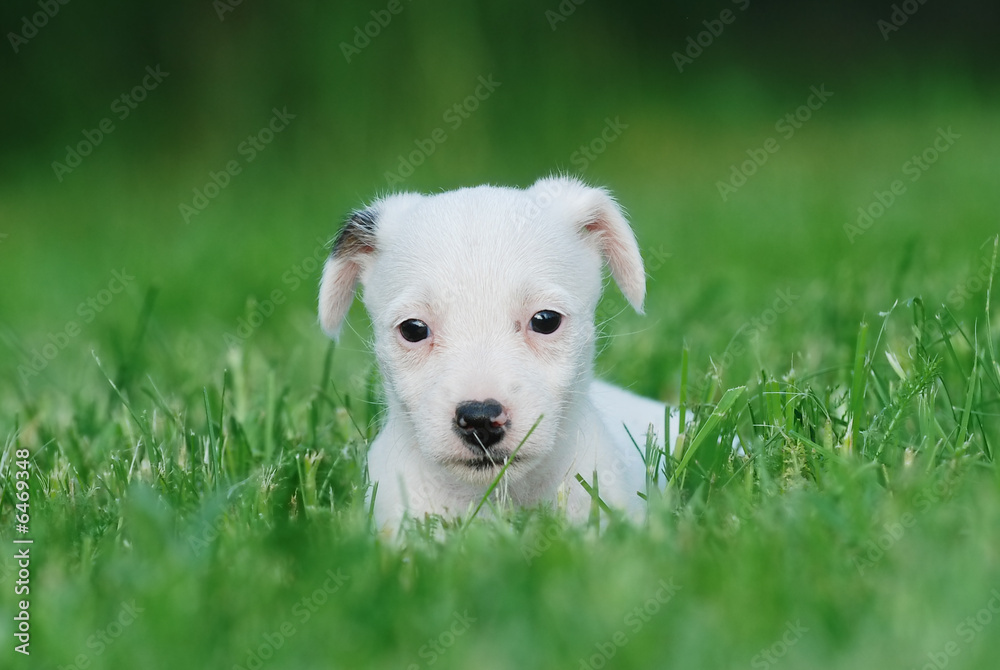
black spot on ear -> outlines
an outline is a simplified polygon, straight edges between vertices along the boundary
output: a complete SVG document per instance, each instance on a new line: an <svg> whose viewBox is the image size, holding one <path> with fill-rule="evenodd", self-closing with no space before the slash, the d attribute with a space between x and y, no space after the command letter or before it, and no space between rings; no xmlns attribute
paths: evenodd
<svg viewBox="0 0 1000 670"><path fill-rule="evenodd" d="M352 213L339 232L331 248L330 257L337 257L351 256L361 253L369 253L375 249L375 236L377 225L377 213L370 210L363 210Z"/></svg>

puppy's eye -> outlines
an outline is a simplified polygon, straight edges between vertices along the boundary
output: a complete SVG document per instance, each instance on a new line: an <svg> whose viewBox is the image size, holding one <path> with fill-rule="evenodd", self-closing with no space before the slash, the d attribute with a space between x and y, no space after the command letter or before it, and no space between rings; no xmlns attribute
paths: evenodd
<svg viewBox="0 0 1000 670"><path fill-rule="evenodd" d="M555 332L561 324L562 319L562 315L554 311L548 310L543 310L533 315L530 320L530 328L535 332L546 335Z"/></svg>
<svg viewBox="0 0 1000 670"><path fill-rule="evenodd" d="M410 342L416 343L426 339L430 334L429 327L423 321L416 319L407 319L401 323L398 327L399 332L404 339Z"/></svg>

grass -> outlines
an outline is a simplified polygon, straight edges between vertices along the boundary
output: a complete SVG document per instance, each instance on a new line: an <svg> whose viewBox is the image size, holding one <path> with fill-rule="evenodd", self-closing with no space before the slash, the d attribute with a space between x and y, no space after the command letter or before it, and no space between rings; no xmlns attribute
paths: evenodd
<svg viewBox="0 0 1000 670"><path fill-rule="evenodd" d="M680 404L686 428L676 456L640 441L651 467L648 523L573 526L542 510L522 510L438 530L433 524L410 531L404 549L375 538L368 525L364 455L377 426L377 375L364 347L365 317L355 308L343 345L324 344L312 313L316 268L298 285L284 277L310 257L315 237L333 232L311 186L280 180L281 160L233 185L184 236L159 231L178 216L169 194L120 193L95 170L47 201L44 183L7 196L7 209L47 219L76 209L93 222L110 246L89 260L42 246L40 234L25 227L3 242L23 249L0 269L7 286L19 275L38 292L3 296L7 350L0 422L5 438L0 465L3 668L26 665L12 647L15 516L20 450L28 450L30 493L32 668L605 667L990 668L1000 651L1000 475L996 467L1000 387L993 308L997 259L990 179L976 167L998 139L991 118L953 108L969 138L852 246L840 226L935 131L922 118L879 115L814 121L723 209L712 186L744 144L752 147L773 111L680 157L665 198L646 147L677 138L637 124L586 176L609 181L629 208L648 259L661 248L671 255L650 273L649 318L628 314L611 288L598 314L606 334L597 368L608 378ZM34 376L20 371L107 282L122 263L139 277ZM123 233L136 250L113 240L113 227L150 201L155 226ZM849 146L886 138L871 163L859 168ZM271 216L284 207L308 221L287 234ZM272 202L263 207L257 193L273 179ZM339 192L340 211L354 206L353 193ZM105 196L96 212L85 211L95 191Z"/></svg>
<svg viewBox="0 0 1000 670"><path fill-rule="evenodd" d="M648 526L573 527L537 510L448 530L440 543L416 531L403 551L374 540L368 529L362 463L364 439L325 367L305 397L274 389L273 371L243 359L199 397L165 396L151 378L136 382L134 397L115 388L99 409L82 407L57 435L29 405L4 449L2 495L13 506L15 450L31 448L34 643L40 667L69 667L79 655L98 666L256 667L257 657L269 667L379 667L440 664L447 667L546 667L600 663L602 654L630 667L762 665L770 655L793 668L919 664L953 640L961 651L961 667L989 667L998 637L960 624L987 607L998 584L1000 486L993 460L999 368L993 354L947 318L922 318L917 304L886 317L885 334L896 321L913 319L910 342L887 335L868 349L860 336L853 383L821 387L792 378L763 378L749 388L727 391L716 406L708 394L690 403L689 444L680 461L663 458L663 495L652 499ZM738 432L748 457L735 456L724 446ZM878 362L909 350L916 354L893 365Z"/></svg>

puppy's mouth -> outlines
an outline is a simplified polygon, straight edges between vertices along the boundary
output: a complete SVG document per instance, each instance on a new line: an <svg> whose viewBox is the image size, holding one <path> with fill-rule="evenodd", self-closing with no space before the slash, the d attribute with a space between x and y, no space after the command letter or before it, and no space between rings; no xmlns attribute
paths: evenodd
<svg viewBox="0 0 1000 670"><path fill-rule="evenodd" d="M486 454L475 456L471 458L456 458L449 460L452 464L460 467L478 472L493 470L499 471L509 460L513 466L523 460L521 456L517 455L511 460L508 453L498 453L496 454Z"/></svg>

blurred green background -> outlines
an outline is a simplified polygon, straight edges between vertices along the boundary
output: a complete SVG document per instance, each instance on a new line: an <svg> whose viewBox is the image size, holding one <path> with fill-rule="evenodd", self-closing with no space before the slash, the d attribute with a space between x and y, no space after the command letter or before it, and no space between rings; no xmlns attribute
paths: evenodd
<svg viewBox="0 0 1000 670"><path fill-rule="evenodd" d="M320 403L325 341L314 316L320 262L345 213L389 189L435 191L486 182L525 186L552 172L568 172L611 189L629 213L648 267L647 315L631 314L611 287L598 315L608 336L598 359L599 373L650 395L677 402L682 347L689 345L692 387L715 366L724 387L767 376L814 388L842 416L860 320L869 319L874 341L884 310L919 295L932 313L943 303L967 333L982 333L988 263L999 228L1000 6L972 1L790 3L729 2L413 2L263 3L207 0L160 3L9 0L0 9L3 98L0 120L0 433L35 457L35 645L41 658L63 665L120 610L120 599L138 597L150 611L102 662L107 667L230 667L336 564L355 581L274 667L328 667L315 650L349 646L348 667L407 667L426 640L472 602L486 625L441 663L449 667L549 667L589 652L661 578L677 575L685 590L650 633L635 640L616 660L649 667L717 667L754 658L800 609L818 632L785 660L788 667L882 667L904 659L916 668L996 584L996 488L970 488L932 511L880 567L865 573L849 561L906 507L907 470L856 464L810 483L792 476L757 516L732 511L753 497L735 477L640 529L617 528L597 541L571 530L537 563L525 562L518 525L500 524L404 555L372 540L359 508L363 443L355 431L379 411L365 399L372 371L364 312L356 303L333 361L333 384L350 402ZM932 407L948 418L972 368L972 346L948 335L950 385ZM221 442L248 447L245 468L204 479L198 455ZM911 324L918 307L897 311L886 338L906 369L917 369ZM908 425L892 454L925 453L936 434ZM971 667L993 667L995 636L986 635L962 657ZM181 463L173 472L130 461L141 445ZM844 230L859 214L892 197L864 234ZM996 402L985 392L977 409L982 435L992 430ZM723 199L719 186L737 170L753 174ZM868 404L885 406L898 388L871 390ZM221 538L206 551L189 543L207 530ZM6 562L0 605L13 606ZM944 464L970 460L960 444ZM94 356L123 391L114 395ZM394 177L407 162L419 164L400 182ZM5 506L0 536L13 535ZM879 354L880 378L896 379Z"/></svg>
<svg viewBox="0 0 1000 670"><path fill-rule="evenodd" d="M277 289L286 298L251 336L278 358L294 343L318 352L323 342L313 316L319 245L333 236L345 212L390 188L388 176L439 127L446 135L397 188L432 191L485 182L524 185L554 171L566 171L611 188L630 213L649 267L649 318L620 315L623 330L656 329L656 357L672 373L682 341L690 342L696 367L720 356L742 325L772 304L777 291L791 288L804 302L779 324L798 333L802 346L771 352L782 360L807 352L810 336L851 335L864 312L886 309L896 297L927 293L937 303L977 265L979 245L997 229L996 157L1000 154L995 33L1000 10L990 3L907 3L906 22L890 31L894 7L883 3L552 3L236 3L201 1L145 5L131 2L69 3L48 19L37 2L6 2L0 16L6 35L0 173L0 316L4 346L3 377L28 394L60 381L78 358L92 368L89 350L103 341L127 343L148 287L159 287L151 324L167 355L183 358L187 346L223 355L230 334ZM941 127L961 137L863 236L850 243L842 227L899 177L904 162L930 147ZM16 369L81 314L78 305L97 296L121 267L136 277L40 374L23 379ZM717 185L771 136L781 148L724 202ZM811 86L833 93L788 139L775 125L809 100ZM186 220L181 211L232 160L240 169L203 209ZM257 152L244 143L267 126L276 108L295 116ZM101 141L70 173L56 168L89 134ZM149 79L147 67L165 73L121 119L124 96ZM748 354L732 362L734 384L752 372L757 361ZM872 264L893 266L896 286L867 278ZM499 83L481 101L473 98L482 77ZM609 119L622 125L612 142L599 142ZM670 396L669 379L643 390ZM113 131L94 134L105 118ZM456 117L454 105L476 108ZM604 311L617 316L620 298ZM678 53L695 57L678 67Z"/></svg>

